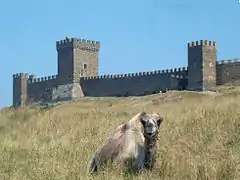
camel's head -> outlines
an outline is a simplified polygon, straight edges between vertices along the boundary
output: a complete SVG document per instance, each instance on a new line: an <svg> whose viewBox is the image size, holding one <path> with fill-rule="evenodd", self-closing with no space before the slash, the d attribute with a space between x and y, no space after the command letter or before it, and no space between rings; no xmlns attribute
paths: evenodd
<svg viewBox="0 0 240 180"><path fill-rule="evenodd" d="M163 121L163 117L162 117L156 113L149 113L143 112L140 117L140 120L143 126L144 132L144 136L148 138L154 137L158 132L161 124Z"/></svg>

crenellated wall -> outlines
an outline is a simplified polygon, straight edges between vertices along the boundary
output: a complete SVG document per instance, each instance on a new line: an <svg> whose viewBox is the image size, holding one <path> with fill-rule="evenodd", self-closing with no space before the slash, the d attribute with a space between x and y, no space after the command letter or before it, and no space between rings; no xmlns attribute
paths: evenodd
<svg viewBox="0 0 240 180"><path fill-rule="evenodd" d="M56 75L38 78L37 77L36 79L34 75L29 75L26 73L18 73L13 75L13 105L16 106L24 106L30 102L42 100L44 99L49 100L52 98L52 92L54 88L58 85L58 80Z"/></svg>
<svg viewBox="0 0 240 180"><path fill-rule="evenodd" d="M128 96L141 95L151 93L162 90L170 89L175 90L179 89L179 82L183 79L187 79L187 68L179 68L155 71L124 74L112 75L107 75L87 77L82 77L80 80L80 84L82 88L83 94L86 96L125 96L130 95ZM187 86L187 84L182 84L183 86Z"/></svg>
<svg viewBox="0 0 240 180"><path fill-rule="evenodd" d="M164 90L186 90L200 91L211 90L217 85L231 84L240 85L240 63L239 59L221 61L217 61L217 43L214 41L202 40L188 43L188 67L134 73L110 75L98 75L98 59L101 42L67 37L63 40L56 42L56 48L58 55L58 71L57 75L37 78L33 75L29 75L25 73L13 74L13 106L24 106L30 102L35 101L50 100L54 101L63 100L69 100L83 97L84 96L134 96L150 94Z"/></svg>
<svg viewBox="0 0 240 180"><path fill-rule="evenodd" d="M58 85L57 75L53 75L51 76L36 78L29 78L28 81L28 98L31 102L34 98L35 102L36 100L45 99L51 99L52 95L52 89Z"/></svg>
<svg viewBox="0 0 240 180"><path fill-rule="evenodd" d="M240 85L240 63L239 59L236 59L236 58L232 60L231 59L227 60L222 60L217 62L216 65L216 72L217 76L216 81L217 85L231 84Z"/></svg>
<svg viewBox="0 0 240 180"><path fill-rule="evenodd" d="M75 38L70 38L66 37L66 39L62 40L56 42L56 48L59 49L64 49L69 47L74 48L78 47L82 49L83 50L88 50L99 51L100 46L100 42L99 41L95 41L83 39ZM89 46L89 47L84 45L85 44L91 45ZM91 48L91 49L89 48L91 47L93 46L96 48Z"/></svg>

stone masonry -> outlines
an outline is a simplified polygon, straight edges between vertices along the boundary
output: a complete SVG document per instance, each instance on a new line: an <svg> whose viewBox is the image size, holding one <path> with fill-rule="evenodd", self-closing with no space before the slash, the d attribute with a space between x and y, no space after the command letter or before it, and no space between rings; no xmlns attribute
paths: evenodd
<svg viewBox="0 0 240 180"><path fill-rule="evenodd" d="M23 107L33 102L46 101L57 101L70 100L87 96L97 97L112 96L136 96L156 93L165 90L182 90L203 91L210 90L218 85L223 85L228 83L240 85L240 63L237 59L225 61L217 61L217 42L204 40L188 43L188 67L177 68L164 70L159 70L148 72L144 72L113 75L98 75L98 59L100 47L100 42L67 37L63 40L56 42L56 48L58 56L58 71L57 75L37 78L33 75L29 75L26 73L13 74L13 106L18 107Z"/></svg>
<svg viewBox="0 0 240 180"><path fill-rule="evenodd" d="M201 91L207 89L205 90L210 89L215 86L216 86L216 69L217 51L216 42L208 41L201 41L193 42L188 44L188 89L191 90Z"/></svg>

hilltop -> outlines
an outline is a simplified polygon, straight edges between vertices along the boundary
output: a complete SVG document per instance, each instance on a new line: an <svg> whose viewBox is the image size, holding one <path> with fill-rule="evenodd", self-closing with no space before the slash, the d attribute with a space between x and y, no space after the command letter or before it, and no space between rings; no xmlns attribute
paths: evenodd
<svg viewBox="0 0 240 180"><path fill-rule="evenodd" d="M128 120L134 115L140 111L158 112L165 118L161 128L160 136L158 144L158 157L155 171L151 173L147 172L140 175L140 179L189 179L193 180L198 179L240 179L240 91L237 89L232 89L222 88L216 92L210 93L205 93L181 91L172 91L162 94L138 97L104 98L84 98L78 101L68 102L60 104L52 108L46 109L41 109L34 107L25 108L16 110L9 108L3 109L0 113L0 179L6 179L10 180L21 179L88 179L85 175L88 162L95 150L101 146L110 133L115 129L117 125ZM126 177L116 170L113 170L104 175L100 175L95 179L125 179Z"/></svg>

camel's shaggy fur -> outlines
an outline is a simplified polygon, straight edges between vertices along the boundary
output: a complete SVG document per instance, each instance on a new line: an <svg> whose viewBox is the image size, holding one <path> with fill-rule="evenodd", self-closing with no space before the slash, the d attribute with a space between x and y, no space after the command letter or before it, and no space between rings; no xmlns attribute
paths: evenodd
<svg viewBox="0 0 240 180"><path fill-rule="evenodd" d="M137 114L131 119L126 123L122 124L118 127L107 141L100 149L96 151L92 159L88 169L89 173L96 171L103 170L104 166L109 162L113 163L113 161L120 163L123 165L127 164L130 169L135 172L141 170L144 166L145 154L147 149L147 145L145 141L144 132L148 132L144 130L144 126L149 119L153 119L155 122L159 122L160 116L156 114L147 113L143 112Z"/></svg>

